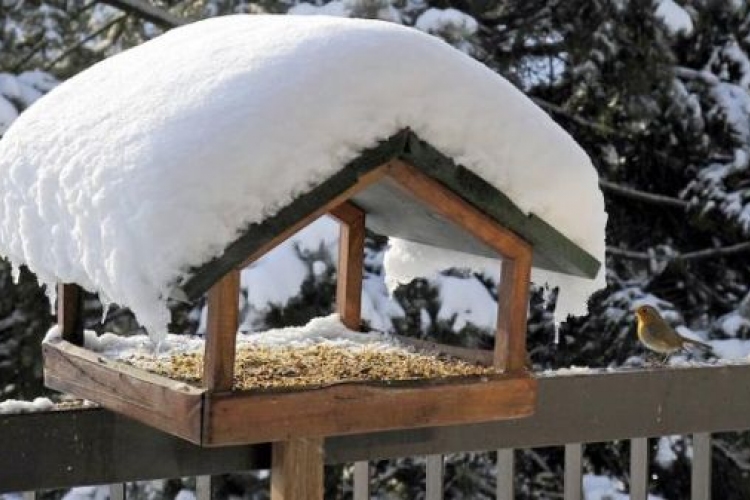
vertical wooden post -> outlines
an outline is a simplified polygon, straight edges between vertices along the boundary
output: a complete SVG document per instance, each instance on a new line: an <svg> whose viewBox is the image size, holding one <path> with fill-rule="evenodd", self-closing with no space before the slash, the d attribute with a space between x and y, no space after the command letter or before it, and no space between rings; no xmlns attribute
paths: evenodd
<svg viewBox="0 0 750 500"><path fill-rule="evenodd" d="M323 438L296 438L287 441L272 443L271 500L323 500L324 496L323 472L324 462Z"/></svg>
<svg viewBox="0 0 750 500"><path fill-rule="evenodd" d="M498 313L494 357L494 364L496 368L505 372L513 372L523 370L526 364L526 334L528 299L531 265L531 255L527 253L514 259L503 259L498 295Z"/></svg>
<svg viewBox="0 0 750 500"><path fill-rule="evenodd" d="M563 500L582 500L582 467L583 445L580 443L571 443L565 445L564 458L564 485Z"/></svg>
<svg viewBox="0 0 750 500"><path fill-rule="evenodd" d="M228 391L232 389L234 372L236 336L238 327L239 307L240 271L235 269L226 274L208 291L207 315L208 313L204 358L203 386L211 391Z"/></svg>
<svg viewBox="0 0 750 500"><path fill-rule="evenodd" d="M72 284L59 284L57 288L57 322L61 329L61 334L63 339L75 345L84 346L83 301L83 291L78 285Z"/></svg>
<svg viewBox="0 0 750 500"><path fill-rule="evenodd" d="M634 438L630 440L630 480L629 491L631 500L647 500L648 496L648 438L642 437L640 438Z"/></svg>
<svg viewBox="0 0 750 500"><path fill-rule="evenodd" d="M337 291L336 296L337 309L343 323L351 330L361 330L361 300L363 276L365 229L365 212L350 202L346 202L331 210L330 214L340 222L339 254L338 265Z"/></svg>
<svg viewBox="0 0 750 500"><path fill-rule="evenodd" d="M693 436L693 452L691 482L691 500L710 500L711 496L711 433L695 433Z"/></svg>
<svg viewBox="0 0 750 500"><path fill-rule="evenodd" d="M353 480L353 500L370 500L371 496L370 489L370 465L369 461L359 461L354 463Z"/></svg>

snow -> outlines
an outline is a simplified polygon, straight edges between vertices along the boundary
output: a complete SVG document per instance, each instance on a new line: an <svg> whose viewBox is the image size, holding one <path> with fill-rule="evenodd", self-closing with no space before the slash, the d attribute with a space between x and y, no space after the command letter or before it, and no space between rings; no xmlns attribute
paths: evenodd
<svg viewBox="0 0 750 500"><path fill-rule="evenodd" d="M466 39L476 34L478 27L478 23L475 18L456 9L452 8L445 9L430 8L420 14L416 20L414 26L415 28L430 34L440 36L460 50L468 54L472 54L472 44Z"/></svg>
<svg viewBox="0 0 750 500"><path fill-rule="evenodd" d="M53 409L54 404L50 399L43 397L38 397L32 401L26 401L11 399L3 401L0 401L0 414L12 414L45 411Z"/></svg>
<svg viewBox="0 0 750 500"><path fill-rule="evenodd" d="M656 0L657 7L655 13L657 17L661 19L672 34L676 34L681 33L687 35L692 34L694 28L692 19L687 11L673 0Z"/></svg>
<svg viewBox="0 0 750 500"><path fill-rule="evenodd" d="M237 336L237 348L254 346L271 348L280 347L300 348L323 344L350 349L364 348L383 350L402 350L407 348L401 346L392 336L376 331L364 333L349 330L341 322L337 313L327 316L313 319L304 326L272 329L260 332L246 333L240 332ZM84 334L84 345L87 349L112 359L124 359L134 355L142 355L167 357L178 353L200 351L204 348L204 337L199 335L194 336L169 334L155 346L152 338L147 335L135 335L126 337L109 333L98 335L94 331L86 330ZM43 342L55 342L61 338L60 328L56 325L49 330Z"/></svg>
<svg viewBox="0 0 750 500"><path fill-rule="evenodd" d="M604 263L604 206L595 171L584 151L538 107L500 76L438 39L407 27L376 21L310 16L235 15L206 20L173 30L138 47L104 60L53 89L17 119L0 142L0 250L16 267L25 263L52 292L55 282L75 282L109 302L127 305L155 339L164 338L169 317L166 301L190 270L218 255L247 225L263 220L346 165L364 149L408 126L418 135L501 190L523 210L538 215ZM597 280L570 280L559 296L570 313L586 311L582 298L604 285L603 271ZM563 298L570 291L580 303L568 305Z"/></svg>
<svg viewBox="0 0 750 500"><path fill-rule="evenodd" d="M611 477L592 474L584 474L582 480L583 500L629 500L630 494L622 493L623 487L621 482ZM662 500L662 497L648 494L648 500Z"/></svg>
<svg viewBox="0 0 750 500"><path fill-rule="evenodd" d="M82 486L71 488L62 498L62 500L108 500L111 496L110 490L108 486Z"/></svg>
<svg viewBox="0 0 750 500"><path fill-rule="evenodd" d="M494 332L497 322L497 304L483 284L476 279L447 276L440 276L437 283L440 294L441 307L437 317L441 320L450 320L455 318L452 328L456 333L469 324Z"/></svg>

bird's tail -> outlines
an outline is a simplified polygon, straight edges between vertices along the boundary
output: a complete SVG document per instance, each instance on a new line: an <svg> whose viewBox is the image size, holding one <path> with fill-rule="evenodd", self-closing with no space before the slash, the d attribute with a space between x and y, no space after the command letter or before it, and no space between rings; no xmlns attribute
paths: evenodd
<svg viewBox="0 0 750 500"><path fill-rule="evenodd" d="M713 352L713 350L711 346L705 343L692 339L684 337L683 338L684 344L702 349L708 351L709 353Z"/></svg>

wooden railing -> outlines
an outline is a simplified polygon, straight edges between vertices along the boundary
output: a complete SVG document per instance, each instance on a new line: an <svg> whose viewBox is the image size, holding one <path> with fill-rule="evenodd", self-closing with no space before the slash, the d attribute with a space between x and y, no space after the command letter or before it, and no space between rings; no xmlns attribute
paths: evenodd
<svg viewBox="0 0 750 500"><path fill-rule="evenodd" d="M513 499L513 449L553 446L565 446L564 499L581 499L582 459L585 443L630 439L630 493L633 500L648 498L648 437L691 433L693 440L692 499L708 499L710 494L712 432L750 429L750 365L641 370L540 377L538 411L528 418L479 424L375 433L329 438L324 443L327 464L354 463L354 499L369 499L370 460L426 455L426 499L433 500L443 497L444 455L465 451L497 451L497 499ZM97 484L112 484L112 499L121 499L125 493L123 482L174 477L198 476L198 499L210 497L212 474L268 468L270 464L270 445L201 448L99 408L0 416L0 493Z"/></svg>

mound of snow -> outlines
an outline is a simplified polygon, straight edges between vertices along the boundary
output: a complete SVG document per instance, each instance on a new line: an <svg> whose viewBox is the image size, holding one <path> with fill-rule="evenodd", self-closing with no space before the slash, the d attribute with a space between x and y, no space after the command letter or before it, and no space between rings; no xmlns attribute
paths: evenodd
<svg viewBox="0 0 750 500"><path fill-rule="evenodd" d="M17 119L0 142L0 251L16 266L26 264L51 291L55 282L74 282L112 302L130 307L152 336L163 339L169 318L166 300L175 286L194 268L215 257L249 225L269 217L296 197L332 176L363 150L406 127L498 188L525 211L535 213L603 262L605 213L595 171L586 155L560 127L502 77L440 40L419 31L386 22L311 16L237 16L210 19L175 29L147 43L107 59L56 87Z"/></svg>

